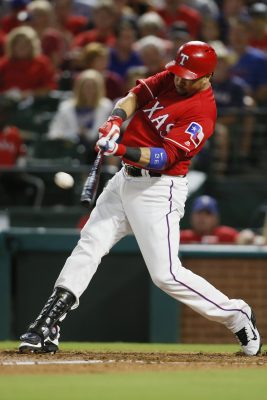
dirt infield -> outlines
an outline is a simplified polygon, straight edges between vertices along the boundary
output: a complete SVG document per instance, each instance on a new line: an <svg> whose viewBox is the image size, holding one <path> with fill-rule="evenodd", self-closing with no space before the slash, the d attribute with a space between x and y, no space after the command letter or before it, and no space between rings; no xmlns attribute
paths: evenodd
<svg viewBox="0 0 267 400"><path fill-rule="evenodd" d="M73 374L82 373L95 373L120 371L161 370L198 369L229 368L267 368L267 351L256 357L248 357L238 353L233 354L229 353L167 353L155 352L151 353L145 352L116 352L64 351L53 354L21 354L16 351L0 351L0 374L40 374L69 373Z"/></svg>

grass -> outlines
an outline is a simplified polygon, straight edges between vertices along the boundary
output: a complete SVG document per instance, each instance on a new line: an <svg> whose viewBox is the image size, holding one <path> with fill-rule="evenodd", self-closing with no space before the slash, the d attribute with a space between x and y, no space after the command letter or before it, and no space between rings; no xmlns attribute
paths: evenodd
<svg viewBox="0 0 267 400"><path fill-rule="evenodd" d="M220 370L206 371L148 372L123 374L119 373L78 375L70 375L66 377L62 375L30 376L0 376L1 400L46 400L51 397L62 400L118 400L122 399L127 400L175 400L179 399L186 400L196 399L201 400L249 400L253 399L262 400L267 399L266 386L266 370L249 369L228 371Z"/></svg>
<svg viewBox="0 0 267 400"><path fill-rule="evenodd" d="M134 372L125 370L124 372L98 372L90 373L84 372L80 374L31 375L24 370L22 375L2 375L0 366L0 400L46 400L52 396L57 400L196 400L249 400L253 399L260 400L267 400L267 371L266 366L232 368L228 370L224 368L216 367L212 369L188 369L173 371L143 371ZM118 351L137 351L202 352L234 352L239 349L238 345L202 345L160 344L112 343L62 343L62 350ZM17 342L1 342L0 349L17 349Z"/></svg>
<svg viewBox="0 0 267 400"><path fill-rule="evenodd" d="M204 400L249 400L253 399L262 400L267 399L266 369L246 369L242 370L185 371L167 372L102 373L75 375L57 375L33 376L27 375L15 376L0 376L1 400L47 400L50 396L60 400L118 400L122 399L127 400L170 400L175 399L189 400L193 399Z"/></svg>

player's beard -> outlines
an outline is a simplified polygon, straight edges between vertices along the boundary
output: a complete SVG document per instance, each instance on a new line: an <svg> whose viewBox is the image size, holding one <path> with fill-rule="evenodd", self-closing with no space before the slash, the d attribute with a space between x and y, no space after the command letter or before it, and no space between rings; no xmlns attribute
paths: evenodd
<svg viewBox="0 0 267 400"><path fill-rule="evenodd" d="M176 85L176 91L177 91L179 95L183 96L187 96L188 94L187 90L186 89L182 87L177 87Z"/></svg>
<svg viewBox="0 0 267 400"><path fill-rule="evenodd" d="M193 95L193 94L197 92L197 90L193 89L189 90L187 89L182 85L175 85L176 90L178 94L184 97L189 97Z"/></svg>

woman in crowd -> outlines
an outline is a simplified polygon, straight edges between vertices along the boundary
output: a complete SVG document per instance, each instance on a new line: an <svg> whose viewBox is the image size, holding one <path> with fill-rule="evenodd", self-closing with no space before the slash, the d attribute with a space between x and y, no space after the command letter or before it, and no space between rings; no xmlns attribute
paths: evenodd
<svg viewBox="0 0 267 400"><path fill-rule="evenodd" d="M0 93L8 93L16 91L16 95L21 99L30 95L38 96L47 94L51 90L56 88L56 74L53 66L48 57L41 54L40 45L40 41L35 31L30 27L25 26L23 27L16 28L9 33L7 38L5 55L0 58Z"/></svg>
<svg viewBox="0 0 267 400"><path fill-rule="evenodd" d="M105 97L105 92L104 79L100 73L92 69L88 69L78 75L74 83L73 93L72 97L62 102L50 126L48 137L52 139L65 139L77 143L83 144L87 150L90 162L94 159L95 155L94 145L98 134L98 128L108 117L112 109L113 104L111 100Z"/></svg>
<svg viewBox="0 0 267 400"><path fill-rule="evenodd" d="M84 69L92 69L96 70L101 73L104 78L106 91L106 96L113 101L124 95L124 82L120 76L116 72L108 71L109 55L109 51L108 47L103 44L94 42L88 44L82 49L81 56L81 67Z"/></svg>

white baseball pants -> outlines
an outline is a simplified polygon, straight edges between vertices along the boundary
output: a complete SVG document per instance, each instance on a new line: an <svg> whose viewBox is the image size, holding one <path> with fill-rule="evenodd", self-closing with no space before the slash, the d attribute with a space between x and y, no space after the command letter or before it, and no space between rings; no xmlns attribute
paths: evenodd
<svg viewBox="0 0 267 400"><path fill-rule="evenodd" d="M144 176L140 177L128 177L122 168L109 182L107 186L99 197L88 221L82 230L80 240L65 264L55 284L72 292L78 298L74 308L78 306L80 297L87 287L97 269L102 257L124 236L133 233L137 241L152 279L154 283L169 295L187 305L206 318L222 323L233 332L237 332L244 327L251 315L250 307L243 300L230 299L205 280L182 266L178 257L179 243L179 223L184 213L184 206L188 191L186 177L175 177L164 175L157 177Z"/></svg>

